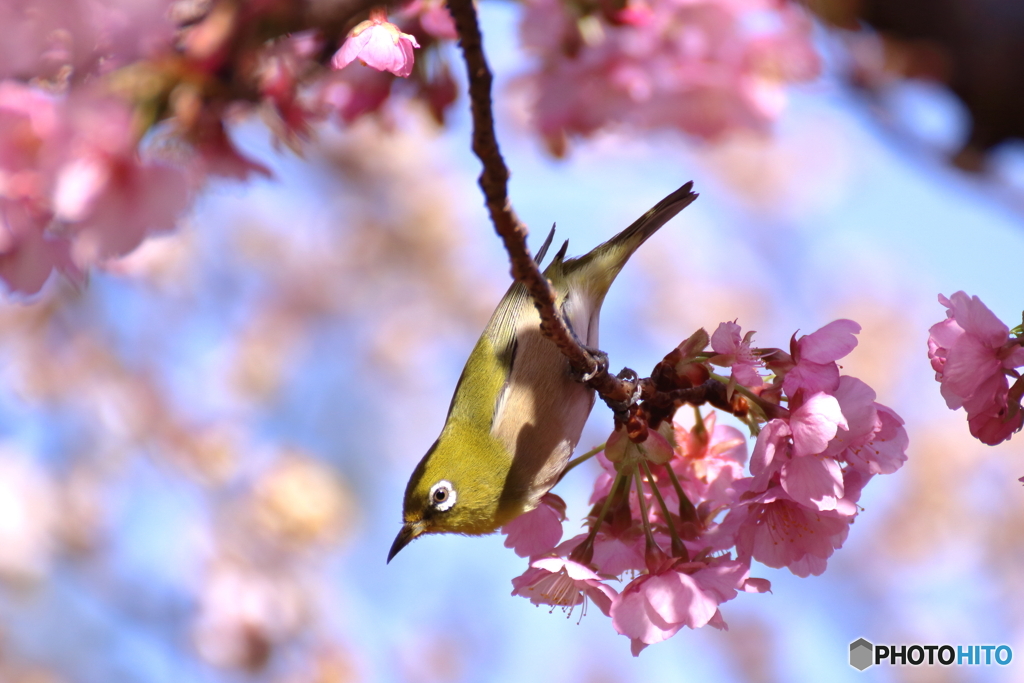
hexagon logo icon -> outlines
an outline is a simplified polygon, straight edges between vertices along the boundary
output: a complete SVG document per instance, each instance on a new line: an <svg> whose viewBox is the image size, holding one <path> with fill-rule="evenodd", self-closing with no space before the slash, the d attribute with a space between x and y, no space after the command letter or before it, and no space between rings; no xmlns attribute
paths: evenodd
<svg viewBox="0 0 1024 683"><path fill-rule="evenodd" d="M873 644L863 638L860 638L850 644L850 652L849 661L850 665L860 671L863 671L873 664Z"/></svg>

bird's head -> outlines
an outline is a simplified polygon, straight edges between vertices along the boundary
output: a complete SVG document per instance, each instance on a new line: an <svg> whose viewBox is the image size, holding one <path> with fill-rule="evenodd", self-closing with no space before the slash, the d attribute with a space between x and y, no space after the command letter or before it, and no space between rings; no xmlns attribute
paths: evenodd
<svg viewBox="0 0 1024 683"><path fill-rule="evenodd" d="M455 533L471 535L489 534L497 530L506 521L500 511L504 486L508 471L507 458L500 457L499 447L492 441L481 443L467 435L446 431L435 443L420 462L409 481L404 498L403 525L389 552L388 562L404 547L420 535L436 533Z"/></svg>

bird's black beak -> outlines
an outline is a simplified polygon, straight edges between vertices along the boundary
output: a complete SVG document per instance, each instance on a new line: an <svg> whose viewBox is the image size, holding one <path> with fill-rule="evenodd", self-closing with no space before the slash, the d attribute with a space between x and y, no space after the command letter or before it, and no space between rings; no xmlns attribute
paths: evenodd
<svg viewBox="0 0 1024 683"><path fill-rule="evenodd" d="M406 522L402 527L395 539L388 554L387 564L405 547L413 540L424 533L426 529L423 520L411 522Z"/></svg>

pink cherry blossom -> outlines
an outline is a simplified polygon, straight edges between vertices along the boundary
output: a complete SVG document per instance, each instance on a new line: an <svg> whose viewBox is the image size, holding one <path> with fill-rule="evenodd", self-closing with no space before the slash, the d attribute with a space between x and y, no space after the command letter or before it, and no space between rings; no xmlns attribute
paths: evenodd
<svg viewBox="0 0 1024 683"><path fill-rule="evenodd" d="M670 637L683 627L698 628L710 623L718 615L718 627L725 628L718 605L734 598L738 590L762 592L767 589L766 582L756 580L748 586L749 562L726 559L716 559L708 563L675 563L661 571L645 574L631 581L614 600L611 609L613 625L617 632L630 638L634 657L648 645L662 641Z"/></svg>
<svg viewBox="0 0 1024 683"><path fill-rule="evenodd" d="M573 607L597 590L598 601L611 596L609 611L614 629L629 638L634 656L649 645L666 640L685 627L728 629L720 605L742 592L770 591L769 581L748 578L752 560L804 577L820 574L847 537L864 487L875 475L894 472L905 462L908 441L901 417L875 400L877 394L860 379L840 375L836 361L855 348L859 324L842 319L791 342L792 356L776 349L760 351L746 347L734 322L720 325L711 347L719 356L683 355L694 368L715 360L735 365L746 353L751 358L763 357L778 379L771 384L760 383L747 398L761 409L745 416L752 426L762 423L750 459L750 476L744 476L747 440L735 427L716 424L716 413L698 414L692 428L661 420L640 445L631 441L622 418L597 457L600 468L595 481L586 531L556 546L548 557L535 558L528 572L514 581L516 591L537 603ZM621 593L615 594L600 579L631 578ZM658 369L651 377L655 383L677 382L676 375ZM695 334L697 354L711 341L703 330ZM664 360L679 373L679 349ZM547 511L544 524L560 524L561 517ZM782 391L783 382L792 372L791 393ZM536 547L547 549L553 541L547 540Z"/></svg>
<svg viewBox="0 0 1024 683"><path fill-rule="evenodd" d="M565 519L566 504L558 495L548 492L542 498L538 507L517 517L502 527L501 532L506 534L505 547L511 548L521 557L529 557L549 553L559 542L563 532L562 523Z"/></svg>
<svg viewBox="0 0 1024 683"><path fill-rule="evenodd" d="M1009 329L976 296L970 297L960 290L949 298L940 295L939 300L947 309L947 319L931 327L929 339L929 357L948 407L952 409L965 408L972 434L988 444L995 444L1007 439L1020 428L1024 419L1017 404L1008 403L1009 385L1005 371L1024 365L1024 347L1009 336Z"/></svg>
<svg viewBox="0 0 1024 683"><path fill-rule="evenodd" d="M717 355L708 360L713 364L732 368L732 375L739 384L752 387L759 386L764 383L756 368L761 364L759 358L753 354L750 348L750 344L753 332L748 332L742 339L740 334L741 330L740 326L734 322L722 322L711 337L711 346Z"/></svg>
<svg viewBox="0 0 1024 683"><path fill-rule="evenodd" d="M1009 329L975 296L970 298L960 290L948 299L940 295L939 300L947 309L947 320L933 326L930 331L929 356L948 406L952 409L960 408L965 401L973 397L991 376L1003 374L1003 370L1024 365L1024 348L1009 342Z"/></svg>
<svg viewBox="0 0 1024 683"><path fill-rule="evenodd" d="M860 332L861 326L854 321L842 319L832 322L813 333L802 337L793 344L792 354L794 365L785 375L783 386L787 396L794 397L801 388L808 394L819 392L833 393L839 384L839 369L835 362L850 353L857 343L854 335Z"/></svg>
<svg viewBox="0 0 1024 683"><path fill-rule="evenodd" d="M604 614L609 615L612 603L617 594L615 590L605 584L601 578L591 569L576 562L558 557L545 557L533 561L526 572L513 580L513 595L520 595L528 598L535 605L542 604L561 607L570 612L577 605L583 604L585 611L587 599L592 600Z"/></svg>
<svg viewBox="0 0 1024 683"><path fill-rule="evenodd" d="M171 47L175 28L169 16L167 0L107 0L100 2L85 0L8 0L0 4L0 24L4 29L4 40L0 42L0 79L12 77L27 80L34 77L52 78L64 67L69 67L80 73L107 71L144 57L157 55Z"/></svg>
<svg viewBox="0 0 1024 683"><path fill-rule="evenodd" d="M820 511L805 506L795 501L780 487L773 487L764 493L746 502L745 507L732 511L729 515L742 515L743 521L737 535L736 548L740 559L753 558L770 567L788 567L796 575L819 574L824 570L825 562L845 540L853 514L845 510Z"/></svg>
<svg viewBox="0 0 1024 683"><path fill-rule="evenodd" d="M741 432L732 426L716 424L716 413L711 413L703 418L703 429L694 428L689 430L677 424L675 428L675 439L679 447L680 457L673 460L671 466L681 479L683 489L692 499L705 502L710 509L716 509L733 503L738 495L733 484L743 477L745 464L747 460L747 440ZM664 494L670 505L678 506L677 495L672 487L667 487Z"/></svg>
<svg viewBox="0 0 1024 683"><path fill-rule="evenodd" d="M384 10L371 10L370 19L358 24L350 33L345 42L334 56L331 63L335 69L342 69L357 58L364 64L380 71L387 71L401 77L407 77L411 74L414 62L413 48L418 48L419 44L413 36L402 32L396 25L388 22Z"/></svg>
<svg viewBox="0 0 1024 683"><path fill-rule="evenodd" d="M79 92L67 101L65 112L68 138L63 150L67 155L56 170L52 201L56 220L70 223L75 262L82 267L131 252L148 234L172 229L190 198L188 184L182 170L167 165L140 161L135 148L137 143L131 123L131 110L122 102L110 97Z"/></svg>
<svg viewBox="0 0 1024 683"><path fill-rule="evenodd" d="M633 643L633 655L637 655L644 646L662 641L670 637L683 627L698 628L707 624L718 609L716 597L702 590L692 575L671 569L663 573L642 575L630 582L613 602L611 609L612 624L617 632L630 638Z"/></svg>
<svg viewBox="0 0 1024 683"><path fill-rule="evenodd" d="M751 472L755 475L752 485L755 490L764 490L774 475L779 473L779 482L788 494L799 503L818 510L832 510L843 496L843 489L841 468L837 460L822 454L841 426L845 428L847 423L834 396L819 393L812 396L791 414L788 420L776 419L769 422L758 436L751 462Z"/></svg>
<svg viewBox="0 0 1024 683"><path fill-rule="evenodd" d="M874 401L876 393L867 385L857 378L842 376L836 395L844 415L848 418L849 428L840 427L836 436L829 444L825 454L847 461L853 466L873 474L885 474L895 472L905 461L909 441L901 418L892 410Z"/></svg>

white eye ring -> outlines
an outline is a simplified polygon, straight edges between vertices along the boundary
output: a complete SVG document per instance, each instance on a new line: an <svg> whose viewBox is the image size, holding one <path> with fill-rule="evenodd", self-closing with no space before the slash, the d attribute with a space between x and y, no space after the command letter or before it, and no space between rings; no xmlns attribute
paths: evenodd
<svg viewBox="0 0 1024 683"><path fill-rule="evenodd" d="M432 508L440 512L445 512L452 508L456 502L457 496L455 489L449 481L445 480L440 480L431 487L429 494L429 503Z"/></svg>

